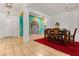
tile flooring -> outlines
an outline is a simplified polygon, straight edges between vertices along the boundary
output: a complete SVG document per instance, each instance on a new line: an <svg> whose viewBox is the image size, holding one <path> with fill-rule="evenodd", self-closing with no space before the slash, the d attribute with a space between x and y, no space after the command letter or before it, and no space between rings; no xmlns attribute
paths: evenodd
<svg viewBox="0 0 79 59"><path fill-rule="evenodd" d="M51 47L46 46L34 41L26 42L28 43L23 43L22 41L15 37L11 38L1 38L0 41L0 56L70 56L66 54L55 49L49 48Z"/></svg>

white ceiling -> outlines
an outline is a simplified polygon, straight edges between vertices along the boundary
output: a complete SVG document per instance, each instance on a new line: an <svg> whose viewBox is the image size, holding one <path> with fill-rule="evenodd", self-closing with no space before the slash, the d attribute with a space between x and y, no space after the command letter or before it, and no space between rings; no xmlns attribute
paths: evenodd
<svg viewBox="0 0 79 59"><path fill-rule="evenodd" d="M79 9L79 3L29 3L28 6L30 8L38 11L52 17L53 15L57 14L68 11L75 10Z"/></svg>
<svg viewBox="0 0 79 59"><path fill-rule="evenodd" d="M57 14L68 11L75 10L79 9L79 3L28 3L28 7L32 9L37 10L37 11L45 14L51 17L56 14ZM27 3L12 3L13 9L12 7L11 12L14 12L12 13L16 15L24 9ZM6 13L7 12L7 8L5 7L5 3L0 3L0 13Z"/></svg>
<svg viewBox="0 0 79 59"><path fill-rule="evenodd" d="M25 5L24 3L12 3L13 8L10 9L11 13L14 13L12 14L16 15L20 12L21 12ZM0 13L7 13L8 9L8 8L5 7L5 3L0 3Z"/></svg>

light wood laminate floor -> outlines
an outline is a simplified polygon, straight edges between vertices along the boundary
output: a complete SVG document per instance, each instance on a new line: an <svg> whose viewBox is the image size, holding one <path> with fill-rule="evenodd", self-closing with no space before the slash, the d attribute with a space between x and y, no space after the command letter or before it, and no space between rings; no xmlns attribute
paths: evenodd
<svg viewBox="0 0 79 59"><path fill-rule="evenodd" d="M44 45L34 41L30 41L26 43L24 43L20 40L18 38L14 37L15 38L1 38L0 41L0 56L70 56L66 54L57 50Z"/></svg>

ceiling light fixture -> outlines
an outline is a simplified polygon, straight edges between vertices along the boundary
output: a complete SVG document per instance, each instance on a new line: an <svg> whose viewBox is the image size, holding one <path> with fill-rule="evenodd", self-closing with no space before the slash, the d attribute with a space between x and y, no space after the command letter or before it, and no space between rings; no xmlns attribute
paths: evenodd
<svg viewBox="0 0 79 59"><path fill-rule="evenodd" d="M12 3L6 3L5 6L7 9L7 17L9 17L11 12L11 10L13 7L12 8Z"/></svg>
<svg viewBox="0 0 79 59"><path fill-rule="evenodd" d="M11 5L11 3L8 3L8 5Z"/></svg>
<svg viewBox="0 0 79 59"><path fill-rule="evenodd" d="M6 3L6 7L8 8L12 8L12 3Z"/></svg>

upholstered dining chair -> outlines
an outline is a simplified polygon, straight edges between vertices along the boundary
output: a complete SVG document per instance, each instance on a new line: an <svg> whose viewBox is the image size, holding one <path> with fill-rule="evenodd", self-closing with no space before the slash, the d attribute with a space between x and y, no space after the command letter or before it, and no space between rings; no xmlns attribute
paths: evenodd
<svg viewBox="0 0 79 59"><path fill-rule="evenodd" d="M54 28L53 31L53 36L54 40L58 40L60 35L59 34L60 29L58 28Z"/></svg>
<svg viewBox="0 0 79 59"><path fill-rule="evenodd" d="M69 42L71 43L72 41L74 47L75 45L75 38L77 30L77 29L76 27L72 36L71 34L66 36L69 37Z"/></svg>
<svg viewBox="0 0 79 59"><path fill-rule="evenodd" d="M45 35L44 33L45 37L46 38L50 38L51 34L51 30L52 29L49 28L45 29Z"/></svg>

